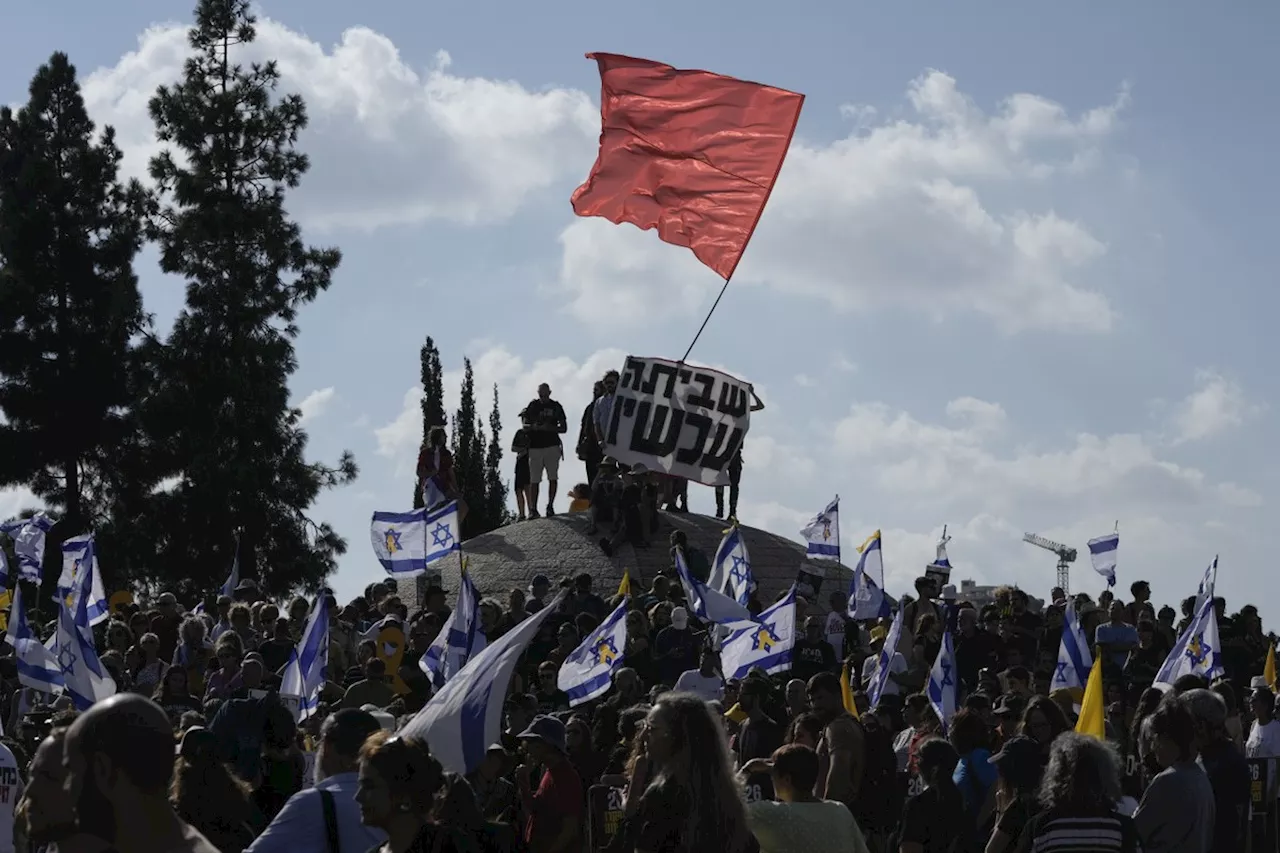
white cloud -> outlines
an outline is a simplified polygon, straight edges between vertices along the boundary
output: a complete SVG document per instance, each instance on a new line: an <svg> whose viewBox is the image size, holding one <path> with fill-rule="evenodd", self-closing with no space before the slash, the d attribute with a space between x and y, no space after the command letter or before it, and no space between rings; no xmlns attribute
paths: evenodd
<svg viewBox="0 0 1280 853"><path fill-rule="evenodd" d="M1012 95L992 115L985 114L946 74L932 70L913 81L906 96L912 112L906 119L885 119L826 145L795 141L767 211L735 277L735 283L754 283L824 301L841 311L868 310L884 304L905 305L932 316L977 312L1007 333L1036 328L1096 333L1111 329L1115 314L1106 297L1082 276L1107 247L1085 225L1055 212L1049 176L1074 176L1101 160L1100 147L1111 139L1128 94L1074 118L1059 104L1035 95ZM719 281L685 250L659 243L653 234L594 220L578 220L564 230L561 281L575 315L597 322L634 322L636 309L653 318L685 313ZM874 118L865 111L854 111L863 125Z"/></svg>
<svg viewBox="0 0 1280 853"><path fill-rule="evenodd" d="M300 424L305 424L321 416L329 407L336 397L336 392L334 387L327 387L313 391L309 394L299 403L297 407L301 413Z"/></svg>
<svg viewBox="0 0 1280 853"><path fill-rule="evenodd" d="M40 508L44 503L26 487L12 488L0 489L0 520L5 520L15 517L22 511L29 508Z"/></svg>
<svg viewBox="0 0 1280 853"><path fill-rule="evenodd" d="M440 218L469 223L505 219L533 195L571 175L585 175L599 127L599 112L589 96L578 90L550 87L534 92L515 82L451 74L449 56L441 51L432 66L420 73L405 63L391 39L364 27L350 27L330 50L280 23L264 18L257 25L258 39L234 58L243 62L276 58L282 78L278 92L303 95L311 122L301 143L314 168L290 200L290 209L310 225L367 228ZM86 101L94 121L115 126L124 154L127 173L145 177L148 159L159 150L146 106L159 85L178 81L188 50L185 24L151 26L140 36L137 49L123 56L113 67L96 70L83 81Z"/></svg>
<svg viewBox="0 0 1280 853"><path fill-rule="evenodd" d="M1257 412L1260 408L1248 400L1242 387L1235 381L1213 371L1201 370L1195 376L1196 389L1176 406L1172 418L1175 444L1209 438L1242 424L1249 417Z"/></svg>

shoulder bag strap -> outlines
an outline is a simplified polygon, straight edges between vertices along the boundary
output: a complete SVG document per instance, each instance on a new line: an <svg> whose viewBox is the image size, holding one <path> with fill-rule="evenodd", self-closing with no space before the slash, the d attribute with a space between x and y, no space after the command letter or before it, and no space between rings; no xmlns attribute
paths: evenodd
<svg viewBox="0 0 1280 853"><path fill-rule="evenodd" d="M322 789L319 791L324 818L328 853L341 853L336 809L333 792Z"/></svg>

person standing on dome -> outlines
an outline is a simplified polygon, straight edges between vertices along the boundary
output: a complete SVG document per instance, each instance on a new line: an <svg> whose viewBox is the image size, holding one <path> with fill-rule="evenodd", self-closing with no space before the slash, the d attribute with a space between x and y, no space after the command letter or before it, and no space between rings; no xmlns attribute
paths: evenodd
<svg viewBox="0 0 1280 853"><path fill-rule="evenodd" d="M461 495L456 482L453 456L447 447L447 437L443 427L435 426L430 429L426 444L420 452L417 465L418 489L423 498L424 506L429 510L448 500L457 500L459 524L467 515L467 506Z"/></svg>
<svg viewBox="0 0 1280 853"><path fill-rule="evenodd" d="M529 518L539 518L537 507L542 476L546 473L548 485L546 516L555 516L554 503L557 491L559 462L563 455L563 450L560 435L567 433L567 419L563 408L560 403L552 399L550 386L546 383L538 385L538 397L527 405L520 415L523 426L529 436L528 449L530 481L528 486Z"/></svg>

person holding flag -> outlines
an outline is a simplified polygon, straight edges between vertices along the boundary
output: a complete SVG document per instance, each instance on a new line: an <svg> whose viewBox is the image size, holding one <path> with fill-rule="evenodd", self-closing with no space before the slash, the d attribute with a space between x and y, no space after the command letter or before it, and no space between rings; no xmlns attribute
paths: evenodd
<svg viewBox="0 0 1280 853"><path fill-rule="evenodd" d="M631 600L629 573L625 572L619 591L623 599L614 610L562 663L557 673L557 686L567 696L570 708L603 696L611 688L614 674L623 667L627 642L627 614Z"/></svg>

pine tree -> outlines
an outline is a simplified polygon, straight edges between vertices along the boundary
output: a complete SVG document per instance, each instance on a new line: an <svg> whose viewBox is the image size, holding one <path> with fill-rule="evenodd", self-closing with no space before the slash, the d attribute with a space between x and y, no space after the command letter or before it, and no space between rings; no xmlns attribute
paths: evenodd
<svg viewBox="0 0 1280 853"><path fill-rule="evenodd" d="M468 507L468 514L463 524L463 538L469 538L491 529L486 518L484 466L484 438L475 403L473 366L469 359L464 359L464 372L459 401L459 407L454 415L452 443L455 473L459 490Z"/></svg>
<svg viewBox="0 0 1280 853"><path fill-rule="evenodd" d="M421 402L423 425L422 447L425 447L430 430L434 427L446 427L448 422L444 406L443 371L439 353L432 338L428 336L420 351L420 380L423 391ZM415 477L414 509L419 508L424 504L422 492L417 486Z"/></svg>
<svg viewBox="0 0 1280 853"><path fill-rule="evenodd" d="M314 522L306 513L321 490L352 481L358 472L349 452L333 467L307 462L299 412L290 406L288 380L295 368L296 311L328 288L341 256L338 250L309 248L284 210L285 190L296 187L310 163L294 146L308 119L299 95L275 96L279 75L275 62L242 66L233 60L238 48L256 38L248 0L199 0L189 38L194 55L186 62L182 82L160 88L149 106L159 141L169 147L151 161L151 174L164 197L154 216L163 270L186 280L186 304L158 358L158 388L148 407L148 429L157 446L157 464L182 478L178 487L152 500L153 575L205 592L224 577L231 560L234 530L241 530L241 573L274 594L320 585L347 546L328 524Z"/></svg>
<svg viewBox="0 0 1280 853"><path fill-rule="evenodd" d="M509 516L507 505L508 490L501 472L503 453L501 439L501 423L498 388L495 382L493 390L493 405L489 418L490 437L485 460L485 495L486 521L492 529L507 523Z"/></svg>
<svg viewBox="0 0 1280 853"><path fill-rule="evenodd" d="M0 486L24 484L60 512L63 520L50 542L102 525L120 491L120 466L137 442L133 372L138 362L134 339L148 328L132 264L142 242L146 195L137 181L122 183L117 175L122 156L109 126L98 135L87 113L75 69L63 53L56 53L32 78L29 103L17 112L0 108L0 412Z"/></svg>

